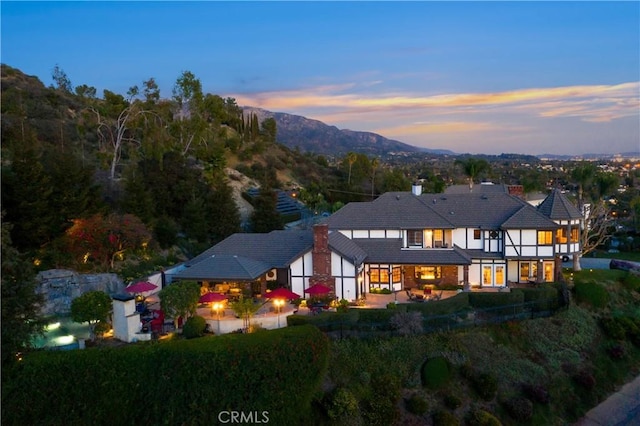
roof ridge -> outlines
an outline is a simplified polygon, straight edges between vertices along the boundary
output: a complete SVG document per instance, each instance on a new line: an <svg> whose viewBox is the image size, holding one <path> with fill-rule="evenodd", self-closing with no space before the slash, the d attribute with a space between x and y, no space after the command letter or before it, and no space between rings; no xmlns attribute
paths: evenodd
<svg viewBox="0 0 640 426"><path fill-rule="evenodd" d="M446 221L451 227L455 229L457 226L452 222L445 216L441 214L430 206L422 197L428 194L423 194L419 196L417 196L413 194L410 195L412 195L422 204L437 215Z"/></svg>

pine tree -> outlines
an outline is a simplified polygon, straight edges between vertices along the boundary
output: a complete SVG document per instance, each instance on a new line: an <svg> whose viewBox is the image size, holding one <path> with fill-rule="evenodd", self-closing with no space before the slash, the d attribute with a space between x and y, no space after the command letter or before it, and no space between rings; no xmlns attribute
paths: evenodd
<svg viewBox="0 0 640 426"><path fill-rule="evenodd" d="M36 284L35 277L31 264L12 245L10 234L11 224L3 221L1 229L1 246L2 250L1 271L1 325L2 365L4 367L14 362L18 352L28 349L31 345L32 337L43 331L44 323L39 311L39 306L44 302L41 294L36 293ZM2 377L3 381L6 376L3 371Z"/></svg>

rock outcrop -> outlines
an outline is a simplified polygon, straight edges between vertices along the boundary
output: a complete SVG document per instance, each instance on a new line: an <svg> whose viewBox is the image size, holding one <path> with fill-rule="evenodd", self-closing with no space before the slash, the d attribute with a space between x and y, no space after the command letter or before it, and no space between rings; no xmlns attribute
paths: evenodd
<svg viewBox="0 0 640 426"><path fill-rule="evenodd" d="M55 269L41 272L37 275L37 280L39 281L38 292L44 295L45 302L41 309L42 314L46 316L55 315L67 315L70 313L71 301L75 298L87 292L97 290L103 291L111 295L124 292L125 286L121 279L115 274L79 274L73 270Z"/></svg>

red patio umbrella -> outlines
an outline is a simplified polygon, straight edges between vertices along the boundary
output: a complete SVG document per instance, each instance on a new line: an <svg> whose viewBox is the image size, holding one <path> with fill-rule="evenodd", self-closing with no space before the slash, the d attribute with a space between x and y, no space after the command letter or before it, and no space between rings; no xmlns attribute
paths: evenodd
<svg viewBox="0 0 640 426"><path fill-rule="evenodd" d="M319 283L313 285L304 291L310 295L328 294L329 293L333 291L333 289L329 287Z"/></svg>
<svg viewBox="0 0 640 426"><path fill-rule="evenodd" d="M265 297L271 299L287 299L285 300L301 298L299 297L301 296L285 288L278 288L268 293L266 293Z"/></svg>
<svg viewBox="0 0 640 426"><path fill-rule="evenodd" d="M228 298L224 295L220 293L209 292L202 295L199 299L199 303L213 303L220 302Z"/></svg>
<svg viewBox="0 0 640 426"><path fill-rule="evenodd" d="M141 293L153 290L157 288L157 286L156 285L149 282L140 282L133 284L125 288L125 292L126 291L130 293Z"/></svg>

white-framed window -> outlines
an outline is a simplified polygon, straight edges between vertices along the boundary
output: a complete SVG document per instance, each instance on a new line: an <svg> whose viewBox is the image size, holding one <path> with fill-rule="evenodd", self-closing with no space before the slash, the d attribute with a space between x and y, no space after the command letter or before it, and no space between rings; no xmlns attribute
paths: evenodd
<svg viewBox="0 0 640 426"><path fill-rule="evenodd" d="M407 239L408 247L423 247L423 231L421 230L408 230L407 233Z"/></svg>

